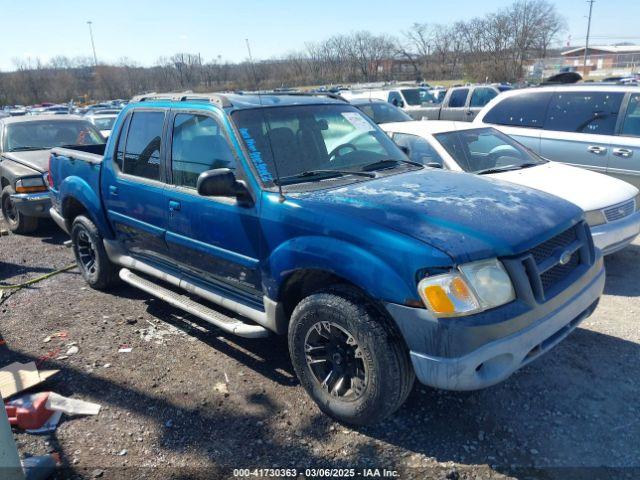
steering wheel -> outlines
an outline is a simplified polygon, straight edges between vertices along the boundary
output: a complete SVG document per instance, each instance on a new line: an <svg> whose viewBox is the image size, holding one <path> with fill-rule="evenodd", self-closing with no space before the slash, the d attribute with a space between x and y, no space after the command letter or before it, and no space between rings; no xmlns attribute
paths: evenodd
<svg viewBox="0 0 640 480"><path fill-rule="evenodd" d="M332 150L329 154L329 161L333 161L337 158L342 156L343 155L339 152L342 150L346 148L347 148L351 149L351 151L356 151L358 150L356 146L351 143L345 143L338 146Z"/></svg>

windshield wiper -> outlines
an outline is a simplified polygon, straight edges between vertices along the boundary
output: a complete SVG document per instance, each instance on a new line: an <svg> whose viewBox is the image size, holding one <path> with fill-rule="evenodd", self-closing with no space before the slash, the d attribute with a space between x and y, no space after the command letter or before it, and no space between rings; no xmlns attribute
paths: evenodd
<svg viewBox="0 0 640 480"><path fill-rule="evenodd" d="M47 150L51 148L52 147L43 147L27 146L23 146L21 147L16 147L9 150L9 152L28 151L43 150Z"/></svg>
<svg viewBox="0 0 640 480"><path fill-rule="evenodd" d="M474 172L472 172L479 175L486 174L497 173L522 169L531 167L536 166L542 164L539 162L528 162L523 164L513 165L508 165L500 167L494 167Z"/></svg>
<svg viewBox="0 0 640 480"><path fill-rule="evenodd" d="M273 182L277 185L283 185L297 182L292 182L292 180L301 179L305 179L309 177L319 177L314 180L319 180L346 175L353 175L371 178L375 178L375 174L368 172L347 170L325 169L317 169L306 171L293 175L282 177ZM306 181L313 181L311 180L303 180Z"/></svg>
<svg viewBox="0 0 640 480"><path fill-rule="evenodd" d="M425 167L420 163L409 160L399 159L386 159L363 165L362 167L362 171L370 171L380 169L388 168L396 165L402 163L420 167Z"/></svg>

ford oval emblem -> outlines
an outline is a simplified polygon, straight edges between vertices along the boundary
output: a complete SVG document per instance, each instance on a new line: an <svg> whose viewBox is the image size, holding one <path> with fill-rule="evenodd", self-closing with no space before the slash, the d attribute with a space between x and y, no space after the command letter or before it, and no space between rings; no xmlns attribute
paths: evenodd
<svg viewBox="0 0 640 480"><path fill-rule="evenodd" d="M559 262L560 265L564 265L568 264L571 260L572 256L572 252L568 251L566 251L562 253L560 257Z"/></svg>

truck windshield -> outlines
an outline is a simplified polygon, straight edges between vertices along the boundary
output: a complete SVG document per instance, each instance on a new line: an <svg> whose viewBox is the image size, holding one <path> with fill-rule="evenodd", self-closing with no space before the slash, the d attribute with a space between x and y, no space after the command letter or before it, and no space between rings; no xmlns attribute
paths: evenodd
<svg viewBox="0 0 640 480"><path fill-rule="evenodd" d="M408 105L415 106L420 106L424 104L430 104L437 103L436 99L428 90L421 88L414 88L410 89L403 89L401 90Z"/></svg>
<svg viewBox="0 0 640 480"><path fill-rule="evenodd" d="M277 178L287 178L287 184L312 181L313 177L310 173L317 171L334 171L342 176L348 175L349 171L360 172L392 168L396 165L407 165L407 158L397 146L364 114L350 105L329 104L320 105L288 106L241 110L234 112L232 117L254 165L263 182L270 186L276 184ZM369 177L358 175L360 179Z"/></svg>
<svg viewBox="0 0 640 480"><path fill-rule="evenodd" d="M91 124L85 121L68 121L45 120L41 121L31 121L6 125L4 151L15 151L49 149L56 147L76 145L93 145L102 144L106 141Z"/></svg>
<svg viewBox="0 0 640 480"><path fill-rule="evenodd" d="M433 136L442 145L461 168L466 172L478 174L486 174L519 169L546 163L546 161L506 135L492 128L482 128L441 133Z"/></svg>
<svg viewBox="0 0 640 480"><path fill-rule="evenodd" d="M111 130L115 122L116 118L115 116L111 117L96 117L93 122L97 129L102 130Z"/></svg>

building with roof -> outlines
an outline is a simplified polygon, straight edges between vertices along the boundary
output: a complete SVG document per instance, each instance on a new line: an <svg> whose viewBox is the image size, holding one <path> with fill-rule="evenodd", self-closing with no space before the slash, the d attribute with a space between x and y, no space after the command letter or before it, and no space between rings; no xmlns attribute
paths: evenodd
<svg viewBox="0 0 640 480"><path fill-rule="evenodd" d="M621 45L599 46L595 45L589 47L587 51L586 62L586 69L584 69L585 46L574 48L561 52L562 62L565 66L574 67L576 71L592 76L626 75L640 70L640 45Z"/></svg>

